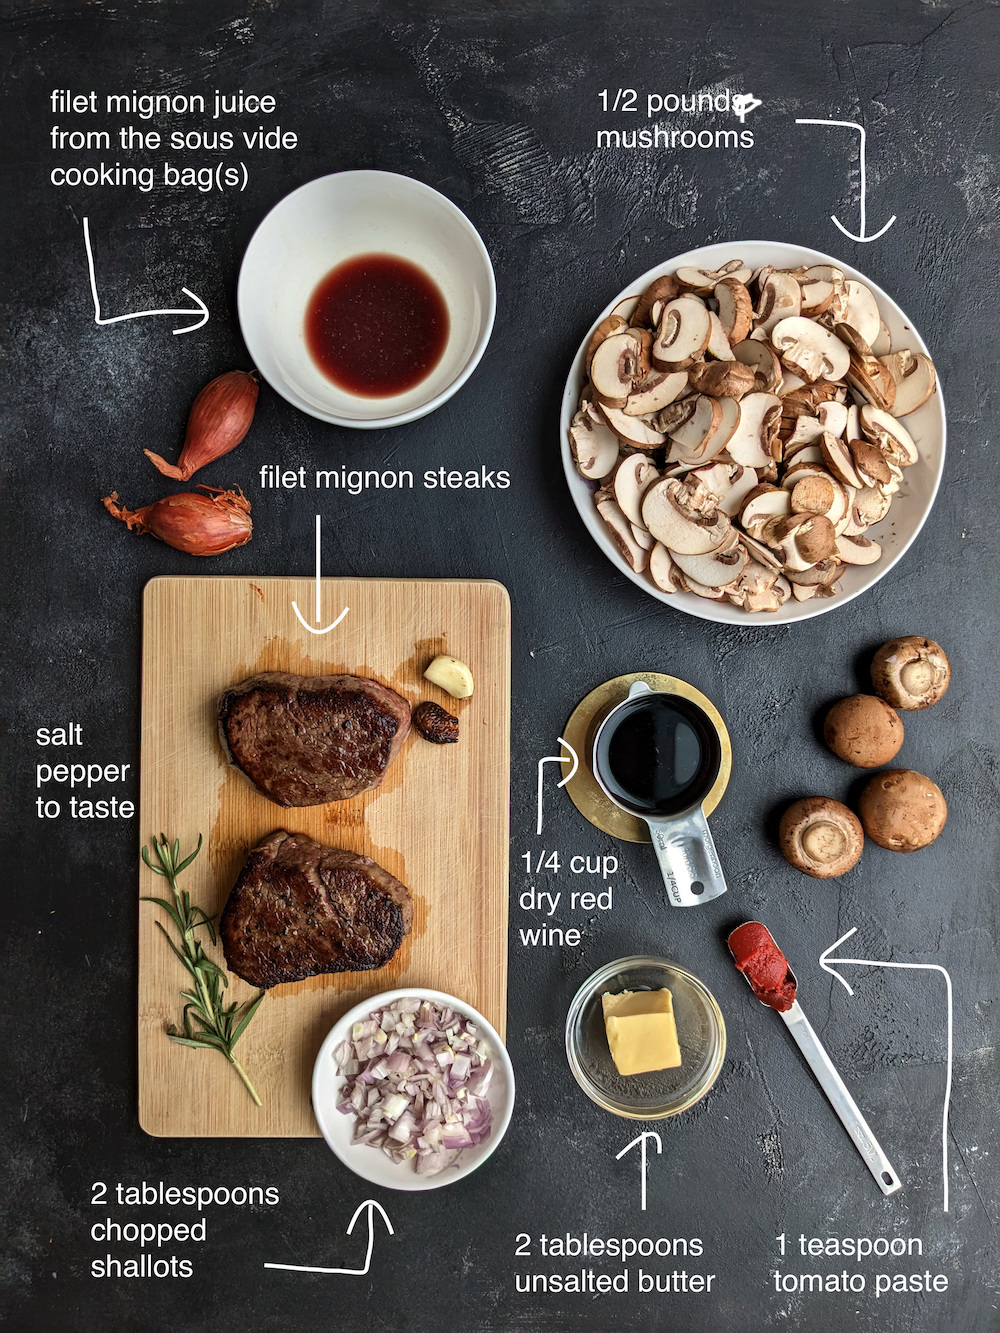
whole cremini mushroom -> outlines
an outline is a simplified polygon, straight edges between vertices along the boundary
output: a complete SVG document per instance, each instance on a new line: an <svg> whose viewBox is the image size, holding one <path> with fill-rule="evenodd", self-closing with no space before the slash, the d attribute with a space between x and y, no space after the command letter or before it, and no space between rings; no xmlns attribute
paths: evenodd
<svg viewBox="0 0 1000 1333"><path fill-rule="evenodd" d="M950 682L951 668L947 656L938 644L932 640L918 636L905 636L890 641L879 648L874 657L871 668L872 683L877 693L895 708L906 710L924 709L938 702L947 690Z"/></svg>
<svg viewBox="0 0 1000 1333"><path fill-rule="evenodd" d="M808 797L794 802L783 814L779 828L779 845L783 856L795 868L815 878L830 878L844 874L857 863L863 850L864 836L862 825L850 809L829 797Z"/></svg>
<svg viewBox="0 0 1000 1333"><path fill-rule="evenodd" d="M862 768L879 767L894 758L902 745L904 737L903 723L893 708L880 697L860 694L840 700L829 709L824 722L824 740L833 753L846 762Z"/></svg>
<svg viewBox="0 0 1000 1333"><path fill-rule="evenodd" d="M885 849L902 852L911 852L932 844L943 830L947 819L947 805L941 790L926 776L910 770L889 770L873 777L864 788L859 801L859 811L864 830L871 839Z"/></svg>

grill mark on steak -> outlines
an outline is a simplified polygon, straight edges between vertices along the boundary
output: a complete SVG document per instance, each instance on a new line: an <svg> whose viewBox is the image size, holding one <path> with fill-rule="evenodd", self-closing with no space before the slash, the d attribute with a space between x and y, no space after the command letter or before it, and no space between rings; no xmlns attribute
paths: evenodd
<svg viewBox="0 0 1000 1333"><path fill-rule="evenodd" d="M391 961L412 926L412 899L408 889L369 857L320 844L308 836L279 830L269 835L252 850L228 898L220 922L220 935L229 969L255 986L266 988L320 974L378 969Z"/></svg>
<svg viewBox="0 0 1000 1333"><path fill-rule="evenodd" d="M221 698L219 708L219 737L228 759L265 796L282 807L307 806L349 799L377 787L403 744L410 727L410 705L401 695L371 679L349 675L307 677L278 672L257 674L230 689Z"/></svg>

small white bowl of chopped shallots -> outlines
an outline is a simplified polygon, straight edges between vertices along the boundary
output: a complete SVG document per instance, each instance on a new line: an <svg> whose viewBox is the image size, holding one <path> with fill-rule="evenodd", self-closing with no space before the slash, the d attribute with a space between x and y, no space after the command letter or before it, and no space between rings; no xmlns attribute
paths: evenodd
<svg viewBox="0 0 1000 1333"><path fill-rule="evenodd" d="M502 1039L489 1022L466 1002L436 990L398 989L369 998L348 1011L330 1030L317 1056L312 1083L312 1105L323 1137L336 1156L359 1177L384 1187L412 1192L438 1188L466 1177L490 1156L509 1126L515 1097L514 1071Z"/></svg>

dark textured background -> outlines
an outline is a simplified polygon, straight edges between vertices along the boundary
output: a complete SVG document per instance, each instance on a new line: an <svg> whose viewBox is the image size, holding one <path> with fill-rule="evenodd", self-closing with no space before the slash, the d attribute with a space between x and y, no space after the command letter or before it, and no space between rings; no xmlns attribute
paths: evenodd
<svg viewBox="0 0 1000 1333"><path fill-rule="evenodd" d="M997 283L996 3L847 3L500 3L6 3L3 7L6 417L4 752L10 766L3 824L5 1322L13 1330L200 1330L615 1331L997 1330L997 858L996 529L992 474ZM153 574L190 572L196 562L112 523L97 502L113 486L133 505L163 493L139 446L173 455L193 393L215 373L246 362L233 307L239 257L264 212L292 188L324 172L361 166L408 172L452 197L479 226L498 271L498 324L481 368L460 395L428 419L394 431L362 435L311 421L264 388L252 434L238 453L197 479L243 484L254 503L255 540L205 573L311 573L313 494L258 492L259 463L509 467L509 492L324 498L327 570L342 574L494 577L511 588L515 620L509 1045L520 1083L515 1122L491 1163L458 1186L425 1196L382 1194L397 1236L379 1241L366 1279L265 1273L264 1259L351 1265L359 1253L342 1228L368 1190L317 1142L150 1140L135 1119L135 826L38 822L31 780L36 726L79 719L89 742L84 758L137 761L140 592ZM835 252L873 276L917 322L933 352L949 406L949 452L942 491L925 530L905 560L865 597L799 627L715 626L663 608L619 576L589 540L568 499L558 455L557 408L567 364L596 311L636 273L695 244L763 236ZM726 714L735 746L734 780L713 824L732 890L725 899L690 914L667 909L648 849L625 846L614 917L595 916L578 951L524 951L517 942L523 850L534 847L534 772L578 698L606 677L643 667L670 670L701 686ZM871 649L905 631L937 637L954 661L954 684L941 706L910 718L900 761L934 776L949 798L950 824L934 847L910 858L874 849L839 883L812 882L788 869L774 847L775 812L802 792L850 793L853 775L817 743L814 724L826 702L861 687ZM614 1161L638 1127L599 1112L574 1085L562 1052L563 1015L579 982L604 960L646 949L675 957L712 986L727 1017L730 1050L718 1086L698 1108L660 1127L664 1153L650 1168L648 1213L638 1212L636 1160ZM273 91L298 150L259 157L244 195L53 189L47 127L106 122L50 115L49 89ZM268 1212L213 1208L192 1281L94 1281L90 1183L96 1181L279 1185L282 1203ZM893 1201L881 1197L779 1023L752 1002L723 949L727 928L757 914L766 918L799 972L801 998L906 1183ZM513 1272L572 1270L573 1261L516 1260L515 1233L703 1236L707 1257L686 1266L719 1274L714 1297L516 1296ZM764 99L748 119L758 144L751 152L595 152L599 90L623 85L668 93L729 86ZM947 1296L778 1297L773 1291L776 1234L922 1236L923 1262L785 1261L784 1271L943 1271L952 1281ZM952 1212L941 1214L940 1108L944 1082L944 995L939 976L852 968L853 998L817 966L819 953L854 924L853 955L944 964L955 981L955 1093L950 1128ZM141 309L192 286L213 311L203 331L174 339L164 319L94 327L79 220L91 216L107 310ZM864 120L870 132L870 229L899 214L887 237L865 247L843 239L828 218L858 216L847 133L796 128L795 115ZM545 844L568 854L611 850L565 801L549 796ZM163 1216L160 1210L114 1210L120 1220Z"/></svg>

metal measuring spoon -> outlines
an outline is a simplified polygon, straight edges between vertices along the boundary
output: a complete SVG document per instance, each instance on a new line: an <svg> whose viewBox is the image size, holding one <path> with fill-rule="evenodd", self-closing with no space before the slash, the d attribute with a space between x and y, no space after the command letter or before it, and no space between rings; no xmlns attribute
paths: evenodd
<svg viewBox="0 0 1000 1333"><path fill-rule="evenodd" d="M747 922L731 933L727 941L738 970L742 973L759 1001L779 1013L833 1108L850 1136L883 1194L892 1196L902 1188L902 1183L817 1035L805 1015L796 997L797 981L786 960L767 929L760 922ZM780 976L780 964L784 964L784 977ZM767 956L759 959L761 948Z"/></svg>
<svg viewBox="0 0 1000 1333"><path fill-rule="evenodd" d="M666 815L653 813L628 799L609 771L606 740L629 712L641 707L644 699L653 695L666 695L666 691L654 691L641 679L631 685L627 698L613 708L598 728L592 747L592 772L605 794L617 807L646 822L671 904L680 907L696 906L726 893L727 886L703 807L704 799L712 789L719 772L720 754L715 750L710 764L683 794L684 808ZM705 729L711 728L710 719L690 701L669 695L695 717L703 717Z"/></svg>

